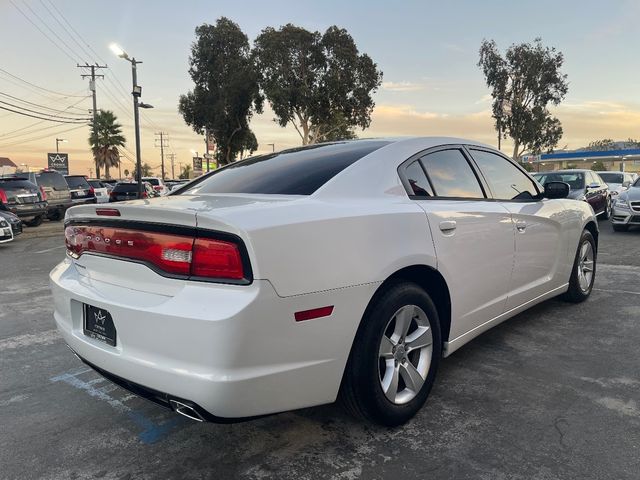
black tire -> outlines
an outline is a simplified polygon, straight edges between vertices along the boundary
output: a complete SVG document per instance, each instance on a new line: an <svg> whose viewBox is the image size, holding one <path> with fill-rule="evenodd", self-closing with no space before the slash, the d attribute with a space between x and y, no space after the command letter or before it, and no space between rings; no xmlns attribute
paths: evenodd
<svg viewBox="0 0 640 480"><path fill-rule="evenodd" d="M606 220L610 218L611 214L612 207L611 204L611 199L609 196L606 200L605 209L601 216L601 219L605 219Z"/></svg>
<svg viewBox="0 0 640 480"><path fill-rule="evenodd" d="M418 412L425 402L433 385L442 354L442 342L438 314L434 304L429 295L417 284L405 281L392 283L377 294L367 308L355 338L343 378L339 398L347 411L356 417L387 426L398 426L408 421ZM391 402L385 395L380 381L379 356L380 343L390 321L398 310L407 305L416 305L426 314L432 334L432 348L431 361L423 384L413 399L401 405Z"/></svg>
<svg viewBox="0 0 640 480"><path fill-rule="evenodd" d="M615 232L626 232L629 230L629 226L628 225L612 224L612 227Z"/></svg>
<svg viewBox="0 0 640 480"><path fill-rule="evenodd" d="M25 222L26 225L30 227L36 227L42 224L43 222L44 215L39 215L30 220Z"/></svg>
<svg viewBox="0 0 640 480"><path fill-rule="evenodd" d="M50 213L47 217L49 220L54 221L61 221L64 216L64 211L58 208L53 212Z"/></svg>
<svg viewBox="0 0 640 480"><path fill-rule="evenodd" d="M569 283L569 290L561 297L566 301L574 303L579 303L585 301L590 295L595 281L597 261L597 251L595 241L593 236L588 230L584 230L581 236L575 257L572 271ZM590 243L593 253L593 273L588 288L584 289L580 286L579 274L581 259L581 251L586 242Z"/></svg>

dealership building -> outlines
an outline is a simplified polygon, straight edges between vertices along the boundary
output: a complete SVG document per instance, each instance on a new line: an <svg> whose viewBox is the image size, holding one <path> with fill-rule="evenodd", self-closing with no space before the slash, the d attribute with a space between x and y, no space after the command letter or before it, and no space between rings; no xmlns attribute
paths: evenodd
<svg viewBox="0 0 640 480"><path fill-rule="evenodd" d="M636 148L634 149L624 149L593 151L564 151L533 156L523 157L524 162L530 163L534 168L535 171L544 171L564 169L568 168L591 169L594 163L600 161L604 164L607 170L612 171L640 172L640 149Z"/></svg>

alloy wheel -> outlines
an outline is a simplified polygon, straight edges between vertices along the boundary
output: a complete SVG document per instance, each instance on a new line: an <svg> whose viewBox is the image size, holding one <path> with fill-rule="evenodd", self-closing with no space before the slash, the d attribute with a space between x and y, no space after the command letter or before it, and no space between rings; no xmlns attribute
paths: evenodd
<svg viewBox="0 0 640 480"><path fill-rule="evenodd" d="M425 382L431 364L433 349L433 336L428 318L424 311L416 305L406 305L397 310L388 322L380 342L379 351L379 381L386 398L394 404L406 404L416 397Z"/></svg>
<svg viewBox="0 0 640 480"><path fill-rule="evenodd" d="M592 245L589 241L585 241L581 246L578 265L578 282L581 290L585 293L589 291L593 279L595 262L594 257L594 251Z"/></svg>

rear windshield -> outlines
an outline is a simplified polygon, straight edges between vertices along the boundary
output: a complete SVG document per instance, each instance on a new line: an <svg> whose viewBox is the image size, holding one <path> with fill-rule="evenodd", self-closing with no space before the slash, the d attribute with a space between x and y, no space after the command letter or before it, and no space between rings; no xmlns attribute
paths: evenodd
<svg viewBox="0 0 640 480"><path fill-rule="evenodd" d="M89 180L88 182L92 187L97 188L104 188L104 186L102 183L102 182L95 180Z"/></svg>
<svg viewBox="0 0 640 480"><path fill-rule="evenodd" d="M543 185L550 182L567 182L572 190L576 190L585 188L585 180L584 173L580 172L550 172L552 173L534 174L534 178L541 184Z"/></svg>
<svg viewBox="0 0 640 480"><path fill-rule="evenodd" d="M599 173L600 177L607 183L615 183L622 184L624 180L623 179L624 175L621 173L610 172L612 173Z"/></svg>
<svg viewBox="0 0 640 480"><path fill-rule="evenodd" d="M231 164L208 175L180 194L215 193L278 194L287 195L310 195L341 171L363 157L388 144L388 141L363 141L359 142L347 142L315 145L286 150L277 153L253 157Z"/></svg>
<svg viewBox="0 0 640 480"><path fill-rule="evenodd" d="M112 191L117 193L120 192L137 192L138 190L138 184L136 183L120 183L116 185Z"/></svg>
<svg viewBox="0 0 640 480"><path fill-rule="evenodd" d="M21 189L25 188L38 191L38 187L33 183L23 179L0 179L0 188L7 191Z"/></svg>
<svg viewBox="0 0 640 480"><path fill-rule="evenodd" d="M65 177L67 184L72 188L82 188L87 189L90 187L85 177L76 176L72 176L70 177Z"/></svg>
<svg viewBox="0 0 640 480"><path fill-rule="evenodd" d="M150 183L152 185L156 186L160 185L160 183L158 179L156 178L143 178L143 181Z"/></svg>
<svg viewBox="0 0 640 480"><path fill-rule="evenodd" d="M54 172L42 172L36 175L36 180L40 186L44 186L53 188L59 190L63 190L68 189L68 185L64 178L61 174Z"/></svg>

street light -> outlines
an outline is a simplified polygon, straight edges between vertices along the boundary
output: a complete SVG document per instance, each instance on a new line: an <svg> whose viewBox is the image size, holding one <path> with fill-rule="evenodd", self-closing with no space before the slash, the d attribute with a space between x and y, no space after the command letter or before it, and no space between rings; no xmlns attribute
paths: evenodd
<svg viewBox="0 0 640 480"><path fill-rule="evenodd" d="M64 139L56 138L56 153L59 153L59 143L68 143L68 140Z"/></svg>
<svg viewBox="0 0 640 480"><path fill-rule="evenodd" d="M142 198L143 187L142 182L140 138L139 119L139 107L146 108L152 108L152 106L144 103L139 103L139 98L142 92L142 88L137 83L137 64L143 63L141 61L137 61L134 57L130 58L126 52L119 46L115 43L111 43L110 48L115 55L130 62L132 67L132 91L134 111L134 123L136 147L136 166L137 172L136 179L138 183L138 198Z"/></svg>

